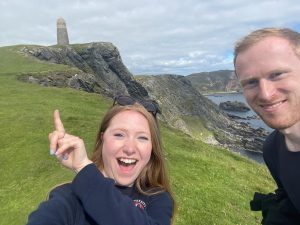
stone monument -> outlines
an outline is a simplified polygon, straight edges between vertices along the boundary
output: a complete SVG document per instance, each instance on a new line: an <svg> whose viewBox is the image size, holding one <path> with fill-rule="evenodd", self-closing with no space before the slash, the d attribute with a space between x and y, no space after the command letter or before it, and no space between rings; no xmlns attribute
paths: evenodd
<svg viewBox="0 0 300 225"><path fill-rule="evenodd" d="M57 23L57 45L69 45L69 41L66 25L65 20L62 18L58 18Z"/></svg>

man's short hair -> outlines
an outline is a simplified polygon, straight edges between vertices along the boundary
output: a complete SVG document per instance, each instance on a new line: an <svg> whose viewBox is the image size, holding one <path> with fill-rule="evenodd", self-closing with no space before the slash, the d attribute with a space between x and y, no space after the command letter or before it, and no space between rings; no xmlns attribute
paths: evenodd
<svg viewBox="0 0 300 225"><path fill-rule="evenodd" d="M238 54L246 50L251 47L258 42L267 37L280 37L286 39L291 45L296 55L300 58L300 34L297 32L288 28L265 28L257 30L256 30L252 32L237 42L234 49L234 65L235 65Z"/></svg>

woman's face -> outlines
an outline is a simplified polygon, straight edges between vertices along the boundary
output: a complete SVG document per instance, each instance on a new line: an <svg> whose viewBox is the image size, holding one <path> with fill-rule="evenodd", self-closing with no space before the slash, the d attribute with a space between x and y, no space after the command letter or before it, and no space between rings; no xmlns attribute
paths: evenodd
<svg viewBox="0 0 300 225"><path fill-rule="evenodd" d="M146 166L150 159L152 148L152 143L149 125L147 119L139 112L132 110L126 110L115 115L110 122L110 124L102 136L103 140L102 156L104 167L103 175L107 177L114 179L118 185L127 186L132 186L144 167Z"/></svg>

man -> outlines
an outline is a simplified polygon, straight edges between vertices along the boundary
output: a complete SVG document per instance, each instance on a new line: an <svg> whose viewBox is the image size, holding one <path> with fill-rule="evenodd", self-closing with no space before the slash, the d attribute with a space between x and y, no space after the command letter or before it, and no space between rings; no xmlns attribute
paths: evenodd
<svg viewBox="0 0 300 225"><path fill-rule="evenodd" d="M263 224L300 224L300 34L290 29L268 28L255 31L251 33L236 44L234 61L235 71L238 78L243 88L243 92L246 99L251 108L256 112L267 125L275 129L268 137L265 142L263 150L264 159L269 170L277 184L278 188L275 195L264 196L266 201L262 204L263 218ZM268 196L273 196L273 200L266 200Z"/></svg>

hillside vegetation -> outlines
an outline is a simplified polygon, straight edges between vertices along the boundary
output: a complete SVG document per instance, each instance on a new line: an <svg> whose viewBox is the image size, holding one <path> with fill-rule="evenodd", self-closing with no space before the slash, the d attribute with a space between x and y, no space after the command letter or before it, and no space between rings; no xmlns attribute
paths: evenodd
<svg viewBox="0 0 300 225"><path fill-rule="evenodd" d="M234 71L230 70L219 70L217 71L196 73L186 76L187 79L190 80L194 88L196 88L200 93L205 94L214 93L231 92L235 92L237 91L241 93L242 89L235 75Z"/></svg>
<svg viewBox="0 0 300 225"><path fill-rule="evenodd" d="M61 166L55 159L49 155L48 134L53 128L53 110L58 108L67 131L84 139L90 154L100 120L112 101L98 95L67 88L44 87L34 84L29 84L18 81L18 76L28 73L39 73L55 71L70 71L74 69L63 65L51 64L24 57L16 51L23 46L0 47L0 144L0 224L7 225L17 225L26 223L28 214L37 207L39 203L45 199L50 189L60 183L72 180L74 174ZM252 213L249 208L249 203L255 191L266 192L274 190L275 186L265 167L226 150L215 147L193 139L178 131L161 124L164 147L171 176L172 185L178 205L176 224L181 225L209 225L213 224L228 225L243 225L260 224L260 213Z"/></svg>

